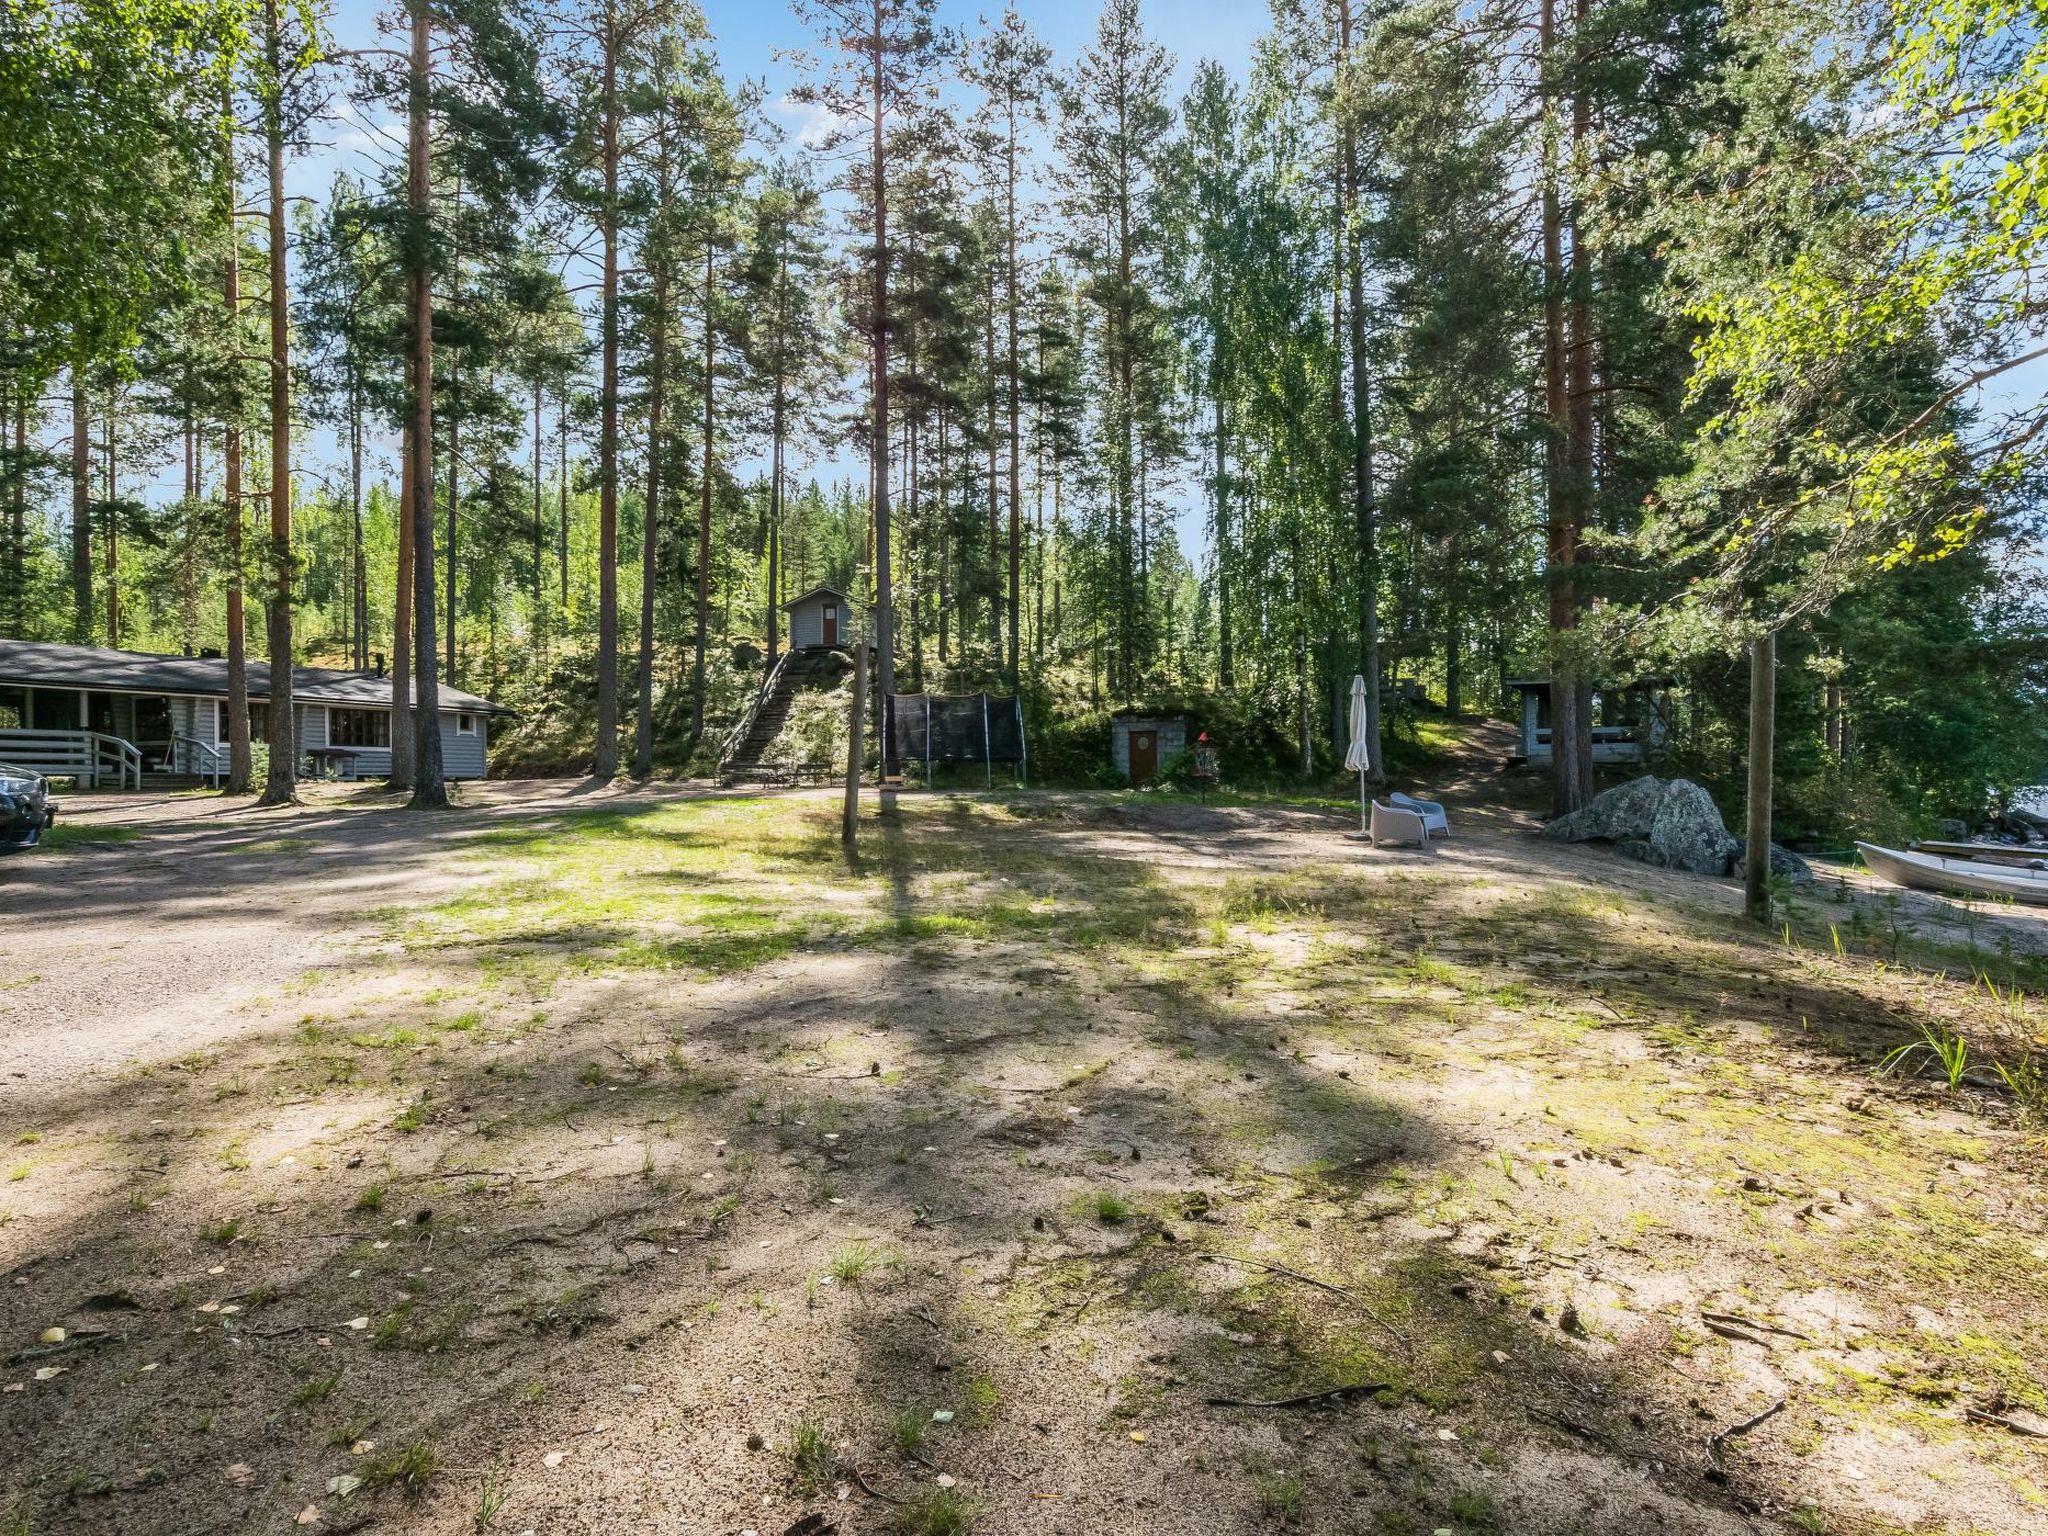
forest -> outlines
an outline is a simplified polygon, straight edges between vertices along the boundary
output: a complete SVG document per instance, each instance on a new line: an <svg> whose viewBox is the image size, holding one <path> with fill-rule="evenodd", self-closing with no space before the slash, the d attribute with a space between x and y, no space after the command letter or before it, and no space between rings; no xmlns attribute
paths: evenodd
<svg viewBox="0 0 2048 1536"><path fill-rule="evenodd" d="M140 650L383 668L427 710L443 681L518 709L500 755L522 771L697 774L780 646L780 603L826 583L867 609L882 690L1019 692L1046 772L1100 774L1108 711L1130 705L1192 709L1244 784L1314 782L1341 765L1350 679L1376 676L1373 770L1425 712L1501 713L1513 677L1553 679L1556 811L1587 800L1603 689L1651 675L1680 683L1672 767L1739 799L1753 696L1775 697L1778 816L1790 834L1892 836L1982 814L2048 777L2048 641L2038 544L2048 74L2037 7L2006 0L1278 0L1251 56L1183 64L1169 52L1173 7L1105 0L1085 48L1057 57L1019 8L980 18L923 0L792 0L807 39L784 98L721 62L716 17L683 0L404 0L354 47L320 5L277 0L4 0L0 37L0 634ZM400 721L399 781L429 804L443 797L437 739ZM369 147L314 196L287 195L297 165L346 130ZM290 752L269 755L266 792L291 794ZM238 787L261 760L235 741Z"/></svg>

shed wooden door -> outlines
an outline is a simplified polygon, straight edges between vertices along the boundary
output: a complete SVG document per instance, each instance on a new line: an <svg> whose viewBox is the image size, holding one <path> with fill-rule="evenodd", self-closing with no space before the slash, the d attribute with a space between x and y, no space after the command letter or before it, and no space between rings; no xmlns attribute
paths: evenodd
<svg viewBox="0 0 2048 1536"><path fill-rule="evenodd" d="M836 605L828 604L823 606L822 621L822 644L827 647L835 647L839 644L838 631L839 614Z"/></svg>
<svg viewBox="0 0 2048 1536"><path fill-rule="evenodd" d="M1130 777L1134 785L1147 783L1156 777L1158 762L1158 748L1156 732L1149 730L1132 731L1130 739Z"/></svg>

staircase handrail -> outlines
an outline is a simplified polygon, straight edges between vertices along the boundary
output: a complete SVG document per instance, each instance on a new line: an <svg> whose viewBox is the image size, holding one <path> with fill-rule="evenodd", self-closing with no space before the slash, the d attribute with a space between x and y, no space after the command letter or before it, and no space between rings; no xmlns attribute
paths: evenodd
<svg viewBox="0 0 2048 1536"><path fill-rule="evenodd" d="M123 738L99 732L88 732L93 747L96 771L101 760L110 762L120 787L140 790L143 770L143 756L139 747Z"/></svg>
<svg viewBox="0 0 2048 1536"><path fill-rule="evenodd" d="M143 758L139 749L122 738L87 730L0 727L0 758L57 777L72 778L96 787L102 774L115 773L122 787L140 788Z"/></svg>
<svg viewBox="0 0 2048 1536"><path fill-rule="evenodd" d="M744 744L768 699L773 695L784 671L796 651L792 649L781 652L724 743L719 760L721 770L731 764Z"/></svg>
<svg viewBox="0 0 2048 1536"><path fill-rule="evenodd" d="M216 744L207 742L195 736L183 733L177 733L172 737L174 766L180 763L181 749L189 747L194 749L204 765L196 770L202 776L211 777L214 787L218 789L222 773L226 771L226 761Z"/></svg>

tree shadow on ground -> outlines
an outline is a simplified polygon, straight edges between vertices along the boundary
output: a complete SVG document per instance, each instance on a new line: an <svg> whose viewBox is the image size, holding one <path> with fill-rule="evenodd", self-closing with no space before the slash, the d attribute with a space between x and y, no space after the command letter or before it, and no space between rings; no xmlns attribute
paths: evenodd
<svg viewBox="0 0 2048 1536"><path fill-rule="evenodd" d="M1782 1462L1740 1468L1733 1487L1706 1482L1705 1435L1756 1408L1757 1378L1719 1378L1706 1421L1666 1348L1679 1324L1640 1307L1629 1331L1603 1311L1602 1264L1628 1268L1625 1178L1678 1178L1660 1148L1580 1158L1539 1187L1529 1124L1495 1125L1457 1083L1519 1040L1547 1062L1501 1095L1538 1083L1580 1122L1553 1133L1590 1151L1597 1122L1563 1097L1579 1070L1647 1080L1649 1017L1591 1025L1542 999L1507 1000L1471 953L1518 972L1571 937L1579 912L1540 914L1520 951L1497 923L1464 920L1417 881L1317 895L1323 877L1183 886L1141 862L1002 845L973 817L909 810L851 873L812 824L768 841L769 863L872 894L875 924L817 935L759 967L490 970L463 944L384 955L395 999L364 1018L316 1018L251 1036L187 1067L48 1093L33 1131L64 1158L56 1199L6 1230L0 1328L11 1342L67 1325L69 1348L9 1364L23 1390L0 1399L14 1493L43 1531L263 1531L317 1508L319 1529L469 1530L487 1477L511 1495L510 1528L614 1530L644 1520L780 1530L811 1507L870 1531L937 1490L941 1470L983 1510L982 1531L1300 1529L1609 1532L1743 1530L1743 1509L1788 1504L1794 1475ZM719 840L699 826L610 811L603 826L692 858ZM1540 1243L1515 1210L1581 1181L1593 1204ZM789 1453L804 1424L834 1450L809 1496ZM1658 949L1607 940L1610 962L1642 966ZM1763 1190L1744 1216L1776 1224L1784 1197ZM1661 1013L1677 1004L1649 990L1625 1003ZM1566 1326L1553 1270L1583 1313Z"/></svg>

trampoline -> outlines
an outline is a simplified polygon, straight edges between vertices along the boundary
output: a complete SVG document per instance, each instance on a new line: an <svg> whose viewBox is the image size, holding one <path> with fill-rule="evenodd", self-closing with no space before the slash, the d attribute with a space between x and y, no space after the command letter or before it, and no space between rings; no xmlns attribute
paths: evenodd
<svg viewBox="0 0 2048 1536"><path fill-rule="evenodd" d="M1028 758L1021 702L1016 696L995 696L984 693L955 695L923 694L890 694L887 699L889 759L897 766L912 759L922 763L927 786L933 764L983 762L992 788L994 763L1014 764L1019 783L1025 782Z"/></svg>

